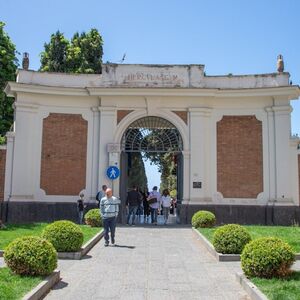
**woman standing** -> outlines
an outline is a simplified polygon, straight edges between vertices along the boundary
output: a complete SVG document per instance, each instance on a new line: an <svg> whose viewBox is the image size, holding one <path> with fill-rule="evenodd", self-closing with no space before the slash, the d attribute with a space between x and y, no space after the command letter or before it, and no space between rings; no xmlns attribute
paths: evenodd
<svg viewBox="0 0 300 300"><path fill-rule="evenodd" d="M171 202L171 198L168 189L165 189L161 198L162 207L163 207L164 224L166 225L166 224L168 220L170 210Z"/></svg>

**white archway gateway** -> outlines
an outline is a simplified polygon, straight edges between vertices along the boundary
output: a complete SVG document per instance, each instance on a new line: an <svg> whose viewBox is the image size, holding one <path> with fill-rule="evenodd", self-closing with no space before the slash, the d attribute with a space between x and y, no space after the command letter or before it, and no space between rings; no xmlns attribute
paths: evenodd
<svg viewBox="0 0 300 300"><path fill-rule="evenodd" d="M5 90L6 94L15 98L15 131L7 134L7 146L0 148L1 162L6 162L0 177L0 195L12 208L8 214L12 221L18 222L70 218L68 212L73 211L79 193L84 192L86 200L94 204L96 194L102 184L112 185L115 195L120 196L119 180L110 181L105 174L109 165L120 166L122 136L129 126L138 119L151 117L161 118L173 124L182 139L183 181L182 207L185 212L183 222L190 222L192 213L199 209L209 209L217 213L221 222L267 223L271 220L279 224L287 224L293 220L300 222L300 174L299 138L290 136L291 100L299 98L300 88L289 84L289 73L282 72L267 74L232 76L205 76L203 65L131 65L103 64L103 74L69 74L47 73L19 70L16 82L9 82Z"/></svg>

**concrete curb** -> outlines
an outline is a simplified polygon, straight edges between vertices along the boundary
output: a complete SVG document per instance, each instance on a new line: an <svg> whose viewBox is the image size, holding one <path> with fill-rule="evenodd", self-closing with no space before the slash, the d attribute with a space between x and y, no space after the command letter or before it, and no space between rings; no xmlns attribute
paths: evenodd
<svg viewBox="0 0 300 300"><path fill-rule="evenodd" d="M238 254L226 254L218 253L213 246L197 229L193 228L192 228L194 232L197 236L200 241L203 245L217 260L221 262L225 262L240 261L240 255Z"/></svg>
<svg viewBox="0 0 300 300"><path fill-rule="evenodd" d="M104 229L102 229L101 232L100 232L97 234L82 247L80 251L76 252L57 252L58 258L61 259L70 259L79 260L90 251L91 248L95 246L96 243L100 241L104 234ZM5 250L0 250L0 257L3 257L4 251Z"/></svg>
<svg viewBox="0 0 300 300"><path fill-rule="evenodd" d="M216 251L213 246L198 230L193 227L193 231L194 231L198 238L210 253L219 261L227 262L232 261L240 261L240 254L224 254L216 252ZM295 256L295 260L300 260L300 253L296 253Z"/></svg>
<svg viewBox="0 0 300 300"><path fill-rule="evenodd" d="M43 298L51 289L56 283L60 281L60 272L59 270L55 270L48 276L37 286L23 297L22 300L38 300Z"/></svg>
<svg viewBox="0 0 300 300"><path fill-rule="evenodd" d="M103 229L91 239L84 245L82 247L80 251L76 252L57 252L58 258L61 259L68 259L79 260L84 256L100 241L104 234L104 230Z"/></svg>
<svg viewBox="0 0 300 300"><path fill-rule="evenodd" d="M257 286L252 283L249 279L247 279L245 275L241 273L236 273L236 278L237 280L250 297L253 300L268 300L268 298L259 290Z"/></svg>

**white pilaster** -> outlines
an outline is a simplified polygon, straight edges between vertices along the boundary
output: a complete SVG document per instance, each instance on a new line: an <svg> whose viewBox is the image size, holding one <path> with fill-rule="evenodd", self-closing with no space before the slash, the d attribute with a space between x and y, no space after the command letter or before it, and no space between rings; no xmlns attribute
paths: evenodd
<svg viewBox="0 0 300 300"><path fill-rule="evenodd" d="M16 129L13 155L12 183L11 196L12 200L20 200L33 199L35 184L37 177L35 165L37 153L37 136L38 132L37 119L38 106L34 104L18 102L15 103L16 119Z"/></svg>
<svg viewBox="0 0 300 300"><path fill-rule="evenodd" d="M114 180L113 182L107 178L106 173L107 168L109 163L109 159L107 149L107 144L113 142L114 133L116 128L117 120L117 112L116 107L98 107L100 113L99 120L99 155L98 178L98 189L104 184L115 189L119 186L119 180ZM114 191L114 195L117 195L117 191Z"/></svg>
<svg viewBox="0 0 300 300"><path fill-rule="evenodd" d="M188 151L182 151L183 161L183 204L185 204L189 202L190 196L190 152Z"/></svg>
<svg viewBox="0 0 300 300"><path fill-rule="evenodd" d="M287 200L292 198L290 186L290 180L291 182L290 174L291 176L290 167L290 160L288 159L290 151L290 140L291 130L290 125L291 123L290 116L292 109L290 105L286 105L282 106L274 106L272 107L274 114L274 121L275 143L275 171L276 181L275 198L283 200L283 199L287 199Z"/></svg>
<svg viewBox="0 0 300 300"><path fill-rule="evenodd" d="M12 175L13 165L14 149L15 133L13 132L7 132L6 136L6 140L7 144L6 145L6 156L5 175L4 195L4 201L8 201L11 195L12 183Z"/></svg>
<svg viewBox="0 0 300 300"><path fill-rule="evenodd" d="M211 138L209 134L210 132L210 118L212 109L208 108L189 108L190 119L190 147L191 151L190 166L190 202L198 202L202 200L206 200L211 197L210 170L210 164L209 166L211 151ZM201 188L193 188L193 182L201 182L202 186Z"/></svg>

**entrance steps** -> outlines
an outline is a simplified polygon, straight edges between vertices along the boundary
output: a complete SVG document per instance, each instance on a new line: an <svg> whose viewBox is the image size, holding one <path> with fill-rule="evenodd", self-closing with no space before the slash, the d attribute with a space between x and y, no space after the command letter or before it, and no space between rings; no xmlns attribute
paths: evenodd
<svg viewBox="0 0 300 300"><path fill-rule="evenodd" d="M142 216L136 216L135 220L136 224L151 224L151 218L150 216L145 218L144 215L140 215ZM178 221L178 217L175 215L170 214L168 218L167 225L175 225L179 223ZM157 221L158 225L164 225L164 218L162 215L158 215ZM130 225L132 222L132 215L130 219Z"/></svg>

